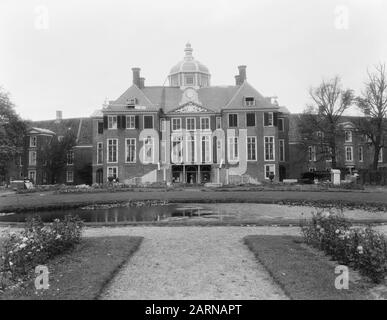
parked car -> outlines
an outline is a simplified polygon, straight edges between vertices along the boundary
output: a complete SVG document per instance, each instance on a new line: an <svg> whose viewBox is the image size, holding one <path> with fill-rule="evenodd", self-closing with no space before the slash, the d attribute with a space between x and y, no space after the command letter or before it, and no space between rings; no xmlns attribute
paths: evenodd
<svg viewBox="0 0 387 320"><path fill-rule="evenodd" d="M309 184L313 184L315 180L322 181L330 181L331 177L331 173L328 171L315 171L311 172L306 172L302 173L301 178L299 181L300 183Z"/></svg>

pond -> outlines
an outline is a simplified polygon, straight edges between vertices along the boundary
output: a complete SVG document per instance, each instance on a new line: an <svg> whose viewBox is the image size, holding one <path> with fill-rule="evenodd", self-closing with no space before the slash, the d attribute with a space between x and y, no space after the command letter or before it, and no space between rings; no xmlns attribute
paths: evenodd
<svg viewBox="0 0 387 320"><path fill-rule="evenodd" d="M101 223L142 222L194 221L216 221L231 222L235 221L242 222L275 222L288 221L298 225L300 219L309 218L316 209L305 206L290 206L271 204L237 203L225 203L207 204L194 203L190 204L184 203L180 204L172 204L149 206L130 206L114 207L104 206L91 209L88 207L75 209L44 211L37 213L28 212L22 213L0 213L0 222L25 222L28 216L40 215L44 222L51 222L55 219L60 219L69 214L78 215L84 222ZM353 210L345 210L344 215L349 218L359 220L372 218L377 219L387 220L385 212L369 212L358 209Z"/></svg>

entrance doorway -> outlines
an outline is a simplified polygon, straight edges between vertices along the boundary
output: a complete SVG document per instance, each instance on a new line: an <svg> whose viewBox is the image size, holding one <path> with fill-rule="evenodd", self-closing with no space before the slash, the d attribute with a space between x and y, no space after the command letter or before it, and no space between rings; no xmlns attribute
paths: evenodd
<svg viewBox="0 0 387 320"><path fill-rule="evenodd" d="M175 183L183 183L183 166L178 166L174 165L173 167L172 165L172 182Z"/></svg>
<svg viewBox="0 0 387 320"><path fill-rule="evenodd" d="M206 183L211 182L211 166L207 165L204 165L200 166L200 171L201 175L200 180L202 184Z"/></svg>
<svg viewBox="0 0 387 320"><path fill-rule="evenodd" d="M195 184L199 181L197 179L198 167L196 166L186 166L186 182L189 184Z"/></svg>
<svg viewBox="0 0 387 320"><path fill-rule="evenodd" d="M286 168L284 166L280 165L279 168L279 181L281 181L282 182L285 178L286 180Z"/></svg>

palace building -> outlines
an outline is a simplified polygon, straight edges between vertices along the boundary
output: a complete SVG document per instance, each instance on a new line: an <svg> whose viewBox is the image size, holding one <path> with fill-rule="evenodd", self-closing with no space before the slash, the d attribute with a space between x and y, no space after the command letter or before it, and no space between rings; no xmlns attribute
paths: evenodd
<svg viewBox="0 0 387 320"><path fill-rule="evenodd" d="M289 113L287 108L279 106L276 101L261 94L247 81L246 66L238 66L239 72L235 77L235 84L227 86L212 86L210 70L192 56L193 50L189 42L185 48L185 55L182 61L172 67L168 76L169 86L146 86L139 68L132 68L133 76L133 83L122 95L92 115L93 158L92 162L94 183L105 183L109 177L118 178L120 182L130 184L161 182L172 183L205 183L218 184L241 183L255 183L266 180L274 173L274 180L282 180L288 176L288 145Z"/></svg>

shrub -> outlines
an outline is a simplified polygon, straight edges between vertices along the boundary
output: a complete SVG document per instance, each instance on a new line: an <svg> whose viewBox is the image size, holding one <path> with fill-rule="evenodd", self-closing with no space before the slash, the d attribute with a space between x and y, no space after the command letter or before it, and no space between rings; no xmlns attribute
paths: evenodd
<svg viewBox="0 0 387 320"><path fill-rule="evenodd" d="M383 235L374 230L369 227L365 228L354 228L350 222L342 214L329 211L320 210L313 214L311 222L303 224L301 230L306 243L322 250L340 263L352 266L360 271L360 273L368 277L373 281L377 283L381 282L387 273L387 240Z"/></svg>
<svg viewBox="0 0 387 320"><path fill-rule="evenodd" d="M80 241L83 227L83 222L77 217L73 217L68 215L61 222L58 218L52 223L45 226L39 216L28 219L24 230L18 233L14 232L10 232L7 236L1 249L0 266L0 288L3 288L11 282L26 277L29 271L38 265L46 263L49 259L72 248Z"/></svg>

